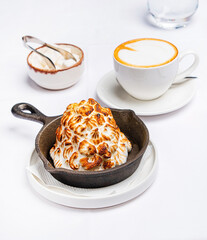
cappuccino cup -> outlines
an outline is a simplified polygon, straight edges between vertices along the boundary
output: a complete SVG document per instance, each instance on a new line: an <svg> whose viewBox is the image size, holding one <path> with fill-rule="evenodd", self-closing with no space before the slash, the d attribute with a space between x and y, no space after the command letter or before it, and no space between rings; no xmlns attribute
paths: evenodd
<svg viewBox="0 0 207 240"><path fill-rule="evenodd" d="M172 84L181 83L187 80L185 78L197 67L199 60L198 56L193 50L186 50L179 53L177 47L171 43L165 40L150 38L143 38L141 39L136 39L125 42L119 45L114 51L114 67L117 80L124 90L133 97L142 100L152 100L157 98L164 94L171 86ZM178 74L179 64L182 59L188 55L193 55L194 59L193 63L185 70Z"/></svg>

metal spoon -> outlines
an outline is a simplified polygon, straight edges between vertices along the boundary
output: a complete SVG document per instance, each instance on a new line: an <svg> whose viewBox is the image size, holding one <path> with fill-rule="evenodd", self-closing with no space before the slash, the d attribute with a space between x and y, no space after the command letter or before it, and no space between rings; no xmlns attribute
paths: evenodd
<svg viewBox="0 0 207 240"><path fill-rule="evenodd" d="M22 39L25 46L26 47L30 49L43 57L44 57L45 61L49 68L56 69L55 65L51 59L40 52L29 45L28 42L31 42L40 44L56 51L60 53L66 60L71 58L75 61L77 62L76 58L69 52L56 46L49 44L37 38L30 36L23 36Z"/></svg>

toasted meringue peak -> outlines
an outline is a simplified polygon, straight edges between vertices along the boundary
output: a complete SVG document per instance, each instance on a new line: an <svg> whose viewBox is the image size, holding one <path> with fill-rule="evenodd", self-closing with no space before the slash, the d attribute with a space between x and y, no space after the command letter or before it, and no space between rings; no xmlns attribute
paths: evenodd
<svg viewBox="0 0 207 240"><path fill-rule="evenodd" d="M102 107L98 102L89 97L88 101L83 100L79 103L74 103L67 106L66 110L63 114L60 125L56 131L56 141L54 145L50 150L50 155L56 168L67 168L71 170L93 170L95 171L107 169L120 165L126 162L128 154L132 147L130 142L125 135L121 132L114 119L110 109Z"/></svg>

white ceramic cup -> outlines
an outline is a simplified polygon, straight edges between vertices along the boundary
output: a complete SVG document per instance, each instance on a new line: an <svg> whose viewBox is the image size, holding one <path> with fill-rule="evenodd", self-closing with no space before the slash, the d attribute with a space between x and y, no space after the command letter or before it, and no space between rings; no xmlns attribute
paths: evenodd
<svg viewBox="0 0 207 240"><path fill-rule="evenodd" d="M136 98L142 100L152 100L157 98L164 94L171 86L172 84L179 83L186 81L185 77L189 76L194 70L197 66L199 61L198 55L194 51L190 50L186 50L180 53L178 51L176 47L171 43L167 41L158 39L144 38L146 39L139 39L131 40L121 44L115 49L114 54L114 67L116 75L117 80L122 87L127 93ZM126 63L119 58L119 53L120 49L128 49L128 46L132 43L140 41L147 41L158 41L162 44L169 44L175 49L175 53L172 58L167 61L162 63L145 66L138 66L128 63ZM193 55L194 59L193 63L187 69L182 72L178 74L178 70L180 61L187 55Z"/></svg>

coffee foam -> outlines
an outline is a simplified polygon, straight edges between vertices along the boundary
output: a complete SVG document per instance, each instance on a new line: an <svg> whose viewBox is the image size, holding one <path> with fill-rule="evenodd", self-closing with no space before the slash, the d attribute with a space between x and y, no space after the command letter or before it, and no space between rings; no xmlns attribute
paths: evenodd
<svg viewBox="0 0 207 240"><path fill-rule="evenodd" d="M114 54L115 59L119 62L125 65L135 67L143 67L141 68L155 67L163 65L168 63L175 59L178 53L178 51L176 47L172 44L164 40L154 39L136 39L124 43L120 45L115 49Z"/></svg>

